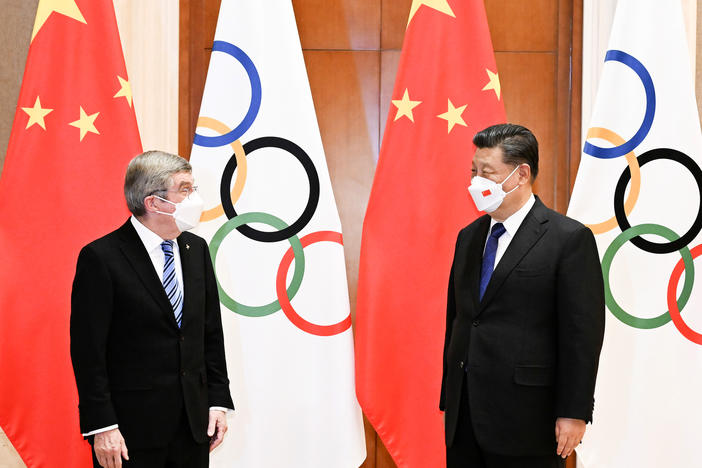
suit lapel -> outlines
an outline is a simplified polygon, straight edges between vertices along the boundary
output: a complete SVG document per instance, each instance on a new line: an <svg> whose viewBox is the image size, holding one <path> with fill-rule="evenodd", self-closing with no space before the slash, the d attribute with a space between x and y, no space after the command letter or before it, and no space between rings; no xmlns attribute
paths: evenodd
<svg viewBox="0 0 702 468"><path fill-rule="evenodd" d="M503 283L512 271L535 244L544 234L548 228L547 223L548 219L545 216L545 207L537 197L535 204L525 218L494 271L486 290L483 299L480 303L479 314L483 311L493 298Z"/></svg>
<svg viewBox="0 0 702 468"><path fill-rule="evenodd" d="M194 260L191 252L193 247L180 235L177 239L181 263L183 282L182 289L183 287L184 301L182 311L182 321L181 328L183 328L189 319L188 308L191 302L187 299L193 295L187 293L192 290L192 286L194 278L192 274L195 270L192 265Z"/></svg>
<svg viewBox="0 0 702 468"><path fill-rule="evenodd" d="M129 219L120 229L120 236L122 241L120 247L127 260L137 274L146 289L160 307L170 316L170 321L177 327L172 306L166 294L161 281L155 270L150 257L136 231L132 225Z"/></svg>
<svg viewBox="0 0 702 468"><path fill-rule="evenodd" d="M489 230L490 224L490 216L484 216L477 227L476 233L467 249L469 255L466 262L467 274L467 283L470 287L471 297L473 304L473 315L477 315L479 311L480 307L479 290L483 251Z"/></svg>

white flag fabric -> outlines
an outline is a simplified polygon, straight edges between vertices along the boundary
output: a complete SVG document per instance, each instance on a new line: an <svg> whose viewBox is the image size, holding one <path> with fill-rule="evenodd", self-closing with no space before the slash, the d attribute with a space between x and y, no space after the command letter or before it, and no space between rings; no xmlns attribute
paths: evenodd
<svg viewBox="0 0 702 468"><path fill-rule="evenodd" d="M700 230L702 226L702 140L680 2L676 0L619 0L594 108L568 214L590 226L596 236L605 280L607 323L595 396L594 421L577 451L579 466L598 468L692 466L699 457L700 425L702 418L702 286L695 279L694 258L702 253Z"/></svg>
<svg viewBox="0 0 702 468"><path fill-rule="evenodd" d="M366 457L362 414L355 396L352 329L340 222L332 190L293 11L291 0L222 0L191 159L195 180L207 206L197 233L209 241L219 287L229 375L236 410L229 414L229 429L223 443L210 457L214 468L358 467Z"/></svg>

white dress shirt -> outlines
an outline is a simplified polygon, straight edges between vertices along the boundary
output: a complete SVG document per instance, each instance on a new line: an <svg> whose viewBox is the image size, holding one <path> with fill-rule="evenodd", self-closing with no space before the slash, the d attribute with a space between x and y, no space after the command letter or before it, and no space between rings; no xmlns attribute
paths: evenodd
<svg viewBox="0 0 702 468"><path fill-rule="evenodd" d="M496 252L494 268L496 268L499 262L526 216L533 206L535 202L535 197L532 193L527 201L523 206L504 221L502 223L505 228L505 232L499 238ZM486 241L485 247L489 238L489 234L492 230L493 226L499 222L493 219L492 218Z"/></svg>
<svg viewBox="0 0 702 468"><path fill-rule="evenodd" d="M130 220L145 248L150 258L158 277L163 281L163 273L165 262L165 256L160 244L165 240L140 222L136 217L132 216ZM183 286L183 275L178 243L174 241L173 251L174 255L175 270L182 296L185 301L185 292ZM82 434L85 437L118 428L118 424L106 427ZM210 410L218 410L226 412L228 408L220 407L210 407Z"/></svg>

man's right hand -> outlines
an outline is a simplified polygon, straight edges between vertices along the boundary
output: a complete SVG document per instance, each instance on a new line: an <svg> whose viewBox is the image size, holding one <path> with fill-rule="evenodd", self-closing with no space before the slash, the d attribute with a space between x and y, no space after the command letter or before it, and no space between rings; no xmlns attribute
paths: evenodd
<svg viewBox="0 0 702 468"><path fill-rule="evenodd" d="M98 461L103 468L122 468L122 458L129 460L126 444L118 428L99 433L94 436L94 450Z"/></svg>

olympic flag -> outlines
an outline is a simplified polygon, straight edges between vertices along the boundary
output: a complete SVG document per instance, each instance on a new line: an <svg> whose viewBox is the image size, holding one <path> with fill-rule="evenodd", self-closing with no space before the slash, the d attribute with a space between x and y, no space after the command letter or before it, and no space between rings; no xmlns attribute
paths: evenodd
<svg viewBox="0 0 702 468"><path fill-rule="evenodd" d="M230 380L236 411L231 415L228 436L212 456L213 467L265 468L270 467L357 467L366 459L362 415L354 393L353 339L340 224L313 105L291 1L287 0L222 0L191 160L206 206L198 233L208 239L218 280Z"/></svg>
<svg viewBox="0 0 702 468"><path fill-rule="evenodd" d="M695 285L694 258L702 254L702 169L702 139L692 83L680 1L619 0L604 67L568 214L589 225L596 235L605 281L607 324L596 391L594 421L577 453L580 466L599 468L689 466L699 457L699 422L702 418L702 372L702 288Z"/></svg>

